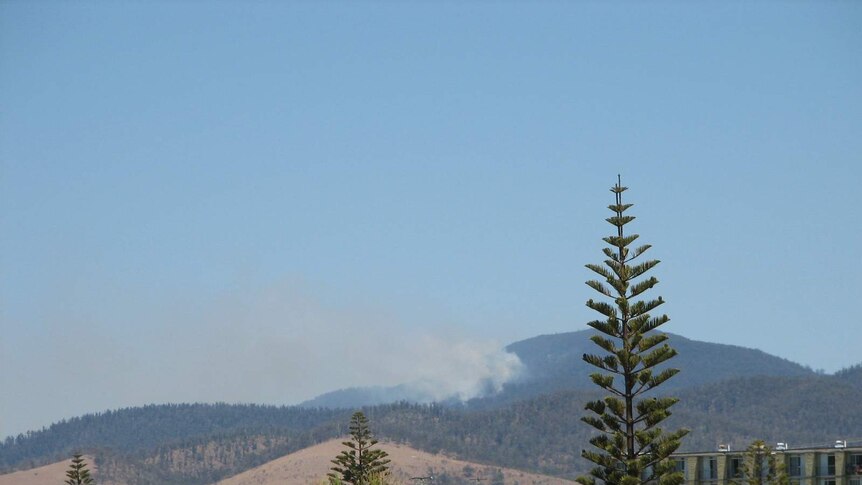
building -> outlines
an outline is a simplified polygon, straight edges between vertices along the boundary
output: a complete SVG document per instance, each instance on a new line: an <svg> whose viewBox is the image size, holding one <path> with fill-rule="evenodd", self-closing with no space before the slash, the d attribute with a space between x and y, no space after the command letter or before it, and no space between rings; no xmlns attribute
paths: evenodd
<svg viewBox="0 0 862 485"><path fill-rule="evenodd" d="M832 447L791 448L781 442L772 449L780 463L784 463L791 485L862 485L862 443L849 443L845 441L839 441ZM687 485L731 485L737 483L745 450L730 450L729 446L721 445L717 452L704 452L678 453L673 455L678 470L683 470ZM732 481L737 477L737 482Z"/></svg>

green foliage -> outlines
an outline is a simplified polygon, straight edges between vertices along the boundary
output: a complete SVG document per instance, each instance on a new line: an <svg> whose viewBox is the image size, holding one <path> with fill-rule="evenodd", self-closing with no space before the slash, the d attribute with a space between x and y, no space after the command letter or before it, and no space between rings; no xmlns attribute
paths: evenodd
<svg viewBox="0 0 862 485"><path fill-rule="evenodd" d="M386 474L390 460L386 458L388 454L384 451L379 449L370 449L379 442L373 438L368 424L368 420L362 412L355 412L352 417L350 423L350 434L352 439L343 443L348 449L343 451L332 461L336 466L332 467L329 476L333 485L339 481L359 485L376 485L381 483L382 477Z"/></svg>
<svg viewBox="0 0 862 485"><path fill-rule="evenodd" d="M399 483L392 479L388 473L376 473L371 475L365 483L368 485L399 485ZM320 482L319 485L342 485L345 483L340 477L330 477L326 480Z"/></svg>
<svg viewBox="0 0 862 485"><path fill-rule="evenodd" d="M387 471L383 473L375 473L370 476L368 480L368 485L396 485L396 482L392 480Z"/></svg>
<svg viewBox="0 0 862 485"><path fill-rule="evenodd" d="M610 485L635 485L645 482L657 482L661 485L680 485L683 480L682 474L675 471L668 457L681 445L680 440L689 431L682 429L668 434L656 426L670 416L670 409L679 399L644 395L678 373L678 369L666 368L659 371L659 367L678 353L666 343L668 335L653 332L669 320L667 315L653 317L649 314L665 302L661 297L643 300L637 299L659 282L654 276L644 276L660 262L656 260L635 261L649 249L651 245L630 246L639 238L637 234L626 235L623 227L635 218L624 214L632 205L622 203L622 194L626 189L618 182L611 190L615 195L615 203L608 208L615 214L606 220L616 229L615 233L602 239L611 247L604 248L604 265L586 264L587 268L600 276L600 280L590 280L585 283L602 296L600 300L589 299L585 304L605 318L592 321L587 324L600 333L590 337L594 344L604 351L602 355L584 354L583 360L600 371L590 375L592 382L611 395L587 403L585 408L593 413L581 419L600 432L588 441L599 451L583 450L582 456L596 465L587 477L578 478L582 484L593 485L596 479Z"/></svg>
<svg viewBox="0 0 862 485"><path fill-rule="evenodd" d="M762 440L756 440L750 444L742 458L742 465L729 482L733 485L788 485L789 481L785 464L780 460L772 449Z"/></svg>
<svg viewBox="0 0 862 485"><path fill-rule="evenodd" d="M90 475L90 471L87 469L87 465L81 454L74 454L69 469L66 473L67 480L64 483L68 485L84 485L93 484L94 482Z"/></svg>
<svg viewBox="0 0 862 485"><path fill-rule="evenodd" d="M343 435L353 410L323 410L241 405L159 405L75 418L0 444L0 464L7 464L0 474L55 462L80 449L92 450L99 466L97 482L118 482L133 485L208 485L297 450ZM570 478L588 472L591 464L580 457L581 445L589 440L591 427L578 425L584 403L601 398L600 388L571 390L494 406L448 406L399 403L365 409L377 437L398 441L432 453L443 451L457 458ZM829 444L849 430L862 430L862 388L851 386L838 376L811 375L805 377L762 376L738 378L697 388L674 391L681 401L673 407L673 415L661 424L668 429L691 427L681 451L713 450L716 442L729 443L733 449L743 450L756 438L777 442ZM563 345L571 342L567 335L561 335ZM684 353L676 339L673 346ZM574 335L586 339L580 331Z"/></svg>

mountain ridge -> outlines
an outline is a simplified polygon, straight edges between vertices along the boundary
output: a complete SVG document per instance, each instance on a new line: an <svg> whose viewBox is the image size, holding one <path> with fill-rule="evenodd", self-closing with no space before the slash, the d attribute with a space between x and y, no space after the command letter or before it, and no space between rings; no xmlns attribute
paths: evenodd
<svg viewBox="0 0 862 485"><path fill-rule="evenodd" d="M594 370L582 360L582 354L598 352L597 348L588 338L596 332L590 329L541 335L511 343L504 349L517 355L525 367L525 375L505 384L499 394L472 399L471 405L484 407L504 404L537 396L545 393L568 389L587 389L591 387L589 376ZM814 376L814 371L802 365L755 348L693 340L677 334L667 333L671 345L679 355L664 367L678 368L682 371L665 385L665 389L687 388L737 377L756 375L783 376ZM421 403L434 402L429 396L408 383L387 387L355 387L327 392L299 404L300 407L347 408L385 404L404 400ZM755 374L750 373L750 369L757 369Z"/></svg>

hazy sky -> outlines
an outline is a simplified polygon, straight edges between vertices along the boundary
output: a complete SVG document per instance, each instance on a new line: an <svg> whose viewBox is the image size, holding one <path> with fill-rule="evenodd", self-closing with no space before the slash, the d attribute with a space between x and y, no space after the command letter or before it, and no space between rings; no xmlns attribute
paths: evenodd
<svg viewBox="0 0 862 485"><path fill-rule="evenodd" d="M655 271L671 319L666 329L694 339L750 346L829 372L861 361L862 217L858 208L862 166L862 8L860 2L584 3L438 3L146 2L5 2L0 3L0 425L0 437L82 413L151 402L210 401L293 403L339 387L435 378L461 393L477 379L510 369L500 346L529 336L582 329L589 318L586 262L600 262L613 181L621 173L638 220L632 225L663 262Z"/></svg>

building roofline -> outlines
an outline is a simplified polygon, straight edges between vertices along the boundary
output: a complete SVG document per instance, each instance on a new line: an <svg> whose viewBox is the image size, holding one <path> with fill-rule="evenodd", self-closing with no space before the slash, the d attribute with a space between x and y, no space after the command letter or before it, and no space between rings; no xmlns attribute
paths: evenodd
<svg viewBox="0 0 862 485"><path fill-rule="evenodd" d="M849 446L839 448L827 446L819 446L797 447L778 450L773 447L772 452L781 453L818 452L862 452L862 445L856 446L857 445ZM681 452L672 454L673 457L696 456L729 455L736 455L746 453L746 448L736 449L737 450L723 451L714 450L710 451L701 451Z"/></svg>

